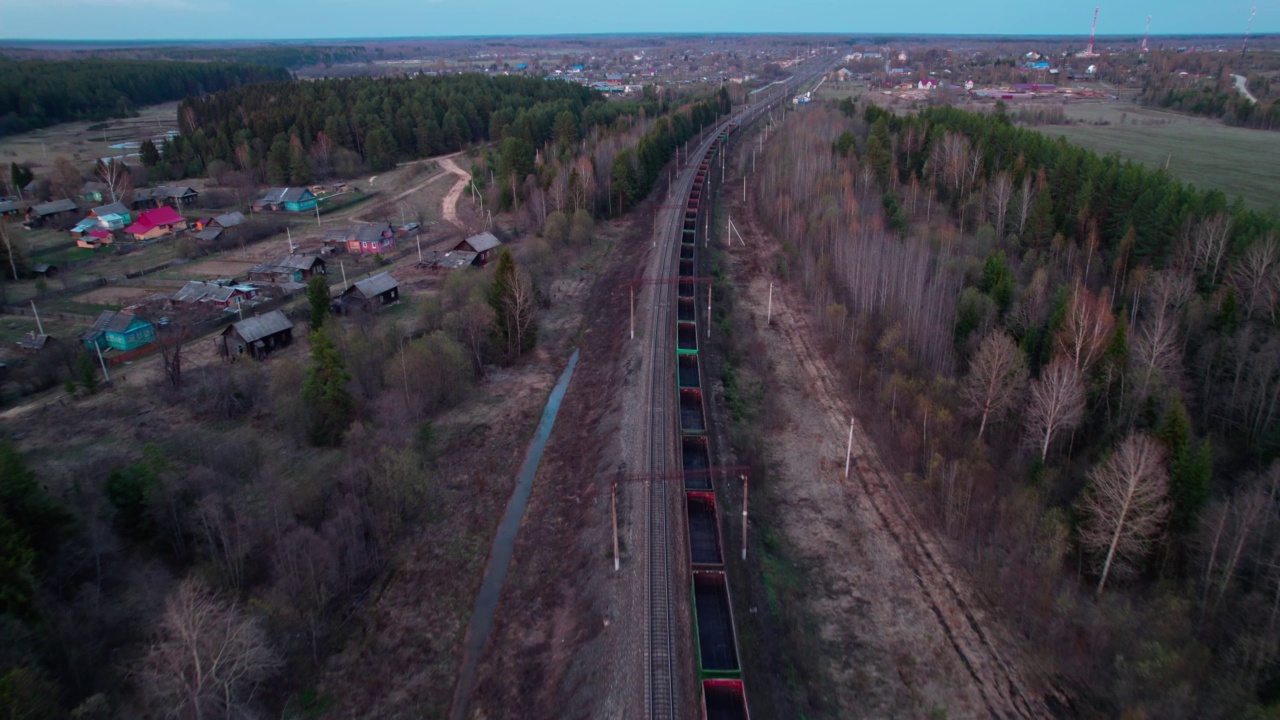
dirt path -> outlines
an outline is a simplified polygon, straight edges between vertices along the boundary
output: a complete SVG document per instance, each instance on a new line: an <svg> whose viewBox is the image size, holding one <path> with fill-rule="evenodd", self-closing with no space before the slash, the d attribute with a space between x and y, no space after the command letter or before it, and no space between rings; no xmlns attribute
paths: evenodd
<svg viewBox="0 0 1280 720"><path fill-rule="evenodd" d="M1020 664L1024 656L952 566L936 538L922 530L896 485L904 481L886 471L860 423L854 421L852 476L844 478L845 446L854 412L848 394L817 345L807 320L787 287L774 283L771 326L764 326L770 278L760 270L776 266L777 246L739 204L732 213L747 243L729 250L741 305L753 317L770 369L766 384L776 410L769 419L766 452L779 502L770 510L798 560L822 580L808 589L809 614L816 619L831 716L911 716L1037 718L1051 715L1046 702Z"/></svg>
<svg viewBox="0 0 1280 720"><path fill-rule="evenodd" d="M467 185L471 180L471 175L462 169L453 161L452 156L439 158L439 163L446 171L460 177L444 199L442 211L443 217L446 221L460 228L463 227L458 218L457 211L457 201Z"/></svg>
<svg viewBox="0 0 1280 720"><path fill-rule="evenodd" d="M1249 100L1251 104L1257 104L1257 98L1249 91L1247 83L1247 78L1241 75L1233 74L1232 76L1235 82L1235 86L1239 93L1241 94Z"/></svg>

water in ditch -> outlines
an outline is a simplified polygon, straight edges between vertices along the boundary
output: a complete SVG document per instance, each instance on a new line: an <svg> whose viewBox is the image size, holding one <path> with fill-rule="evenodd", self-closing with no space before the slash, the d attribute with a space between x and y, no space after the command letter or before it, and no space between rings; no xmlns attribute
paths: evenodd
<svg viewBox="0 0 1280 720"><path fill-rule="evenodd" d="M575 348L566 367L552 391L518 474L516 485L494 539L488 562L464 641L462 665L453 700L451 716L454 720L463 720L468 714L470 695L479 661L492 628L497 605L513 553L514 544L531 492L533 482L562 401L579 358L579 351Z"/></svg>

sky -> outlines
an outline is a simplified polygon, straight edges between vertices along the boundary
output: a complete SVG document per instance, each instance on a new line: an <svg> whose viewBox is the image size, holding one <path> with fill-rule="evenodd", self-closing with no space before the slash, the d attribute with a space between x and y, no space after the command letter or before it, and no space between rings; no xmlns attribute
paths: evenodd
<svg viewBox="0 0 1280 720"><path fill-rule="evenodd" d="M0 0L0 39L129 40L232 39L306 39L615 33L708 32L1073 35L1088 36L1095 3L1022 0L903 0L895 2L852 2L848 0L652 0L633 2L590 0ZM1280 0L1100 0L1098 35L1141 35L1148 15L1152 15L1151 34L1243 34L1253 5L1258 8L1253 33L1280 33Z"/></svg>

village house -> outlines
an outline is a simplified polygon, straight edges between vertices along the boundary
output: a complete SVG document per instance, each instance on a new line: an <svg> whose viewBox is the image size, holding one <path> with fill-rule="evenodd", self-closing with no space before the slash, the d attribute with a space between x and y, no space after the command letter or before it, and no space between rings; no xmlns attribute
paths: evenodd
<svg viewBox="0 0 1280 720"><path fill-rule="evenodd" d="M377 254L389 252L395 248L395 232L391 224L353 224L343 230L330 233L324 240L325 246L336 252L340 248L354 254Z"/></svg>
<svg viewBox="0 0 1280 720"><path fill-rule="evenodd" d="M50 221L63 217L78 210L78 206L72 199L62 199L45 203L34 205L26 212L26 223L32 227L39 227Z"/></svg>
<svg viewBox="0 0 1280 720"><path fill-rule="evenodd" d="M225 230L243 224L248 221L241 213L237 211L199 221L196 225L197 232L194 236L197 240L206 241L212 241L218 239Z"/></svg>
<svg viewBox="0 0 1280 720"><path fill-rule="evenodd" d="M310 189L302 187L276 187L270 189L253 204L254 212L271 211L304 212L316 209L317 199Z"/></svg>
<svg viewBox="0 0 1280 720"><path fill-rule="evenodd" d="M489 261L491 254L496 255L497 250L502 244L500 240L489 231L470 237L455 246L454 250L476 253L473 263L478 266L484 266Z"/></svg>
<svg viewBox="0 0 1280 720"><path fill-rule="evenodd" d="M392 304L399 299L398 281L388 272L383 272L368 278L358 281L345 290L333 305L333 309L339 314L346 314L357 308L367 311L372 311L382 306Z"/></svg>
<svg viewBox="0 0 1280 720"><path fill-rule="evenodd" d="M86 181L81 188L80 198L87 203L103 203L108 196L109 192L109 188L103 183L98 181Z"/></svg>
<svg viewBox="0 0 1280 720"><path fill-rule="evenodd" d="M186 220L171 207L164 206L159 208L142 212L136 222L125 228L125 232L137 240L147 240L167 236L181 230L185 230L187 226Z"/></svg>
<svg viewBox="0 0 1280 720"><path fill-rule="evenodd" d="M198 192L189 186L158 186L150 189L145 188L135 190L131 200L132 209L139 209L158 208L166 205L179 208L194 204L198 199Z"/></svg>
<svg viewBox="0 0 1280 720"><path fill-rule="evenodd" d="M274 351L290 344L292 340L293 323L279 310L274 310L258 317L248 318L234 323L223 331L222 336L221 353L233 360L246 353L256 359L261 360Z"/></svg>
<svg viewBox="0 0 1280 720"><path fill-rule="evenodd" d="M280 283L292 282L299 283L304 283L313 276L326 274L326 262L316 254L292 254L279 257L272 261L260 264L249 270L249 279L254 281Z"/></svg>
<svg viewBox="0 0 1280 720"><path fill-rule="evenodd" d="M87 348L101 350L112 348L119 351L127 351L142 347L154 342L156 336L154 326L148 321L129 313L108 310L99 315L89 330L81 334L80 338Z"/></svg>
<svg viewBox="0 0 1280 720"><path fill-rule="evenodd" d="M169 297L173 304L189 307L209 306L226 309L233 309L256 296L256 288L249 285L222 285L197 281L188 281L185 286Z"/></svg>

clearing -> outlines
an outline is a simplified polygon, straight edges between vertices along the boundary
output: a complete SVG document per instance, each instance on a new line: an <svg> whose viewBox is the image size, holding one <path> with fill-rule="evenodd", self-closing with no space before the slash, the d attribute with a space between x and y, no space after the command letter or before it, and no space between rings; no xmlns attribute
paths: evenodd
<svg viewBox="0 0 1280 720"><path fill-rule="evenodd" d="M138 117L113 119L101 122L84 121L61 124L17 135L0 138L0 161L7 167L10 162L28 163L37 170L37 177L42 175L40 168L51 168L56 157L65 156L82 168L93 164L97 159L112 157L135 163L141 141L148 139L158 141L177 129L177 101L140 108Z"/></svg>
<svg viewBox="0 0 1280 720"><path fill-rule="evenodd" d="M1153 168L1167 167L1174 176L1201 189L1221 189L1231 200L1240 195L1249 207L1258 210L1269 210L1277 206L1276 190L1280 185L1280 132L1231 127L1218 121L1147 108L1127 103L1076 103L1066 105L1067 117L1081 124L1033 128L1051 137L1063 136L1070 142L1103 154L1115 153Z"/></svg>
<svg viewBox="0 0 1280 720"><path fill-rule="evenodd" d="M122 286L103 286L75 296L74 300L81 303L108 305L122 307L149 295L165 292L167 288Z"/></svg>

